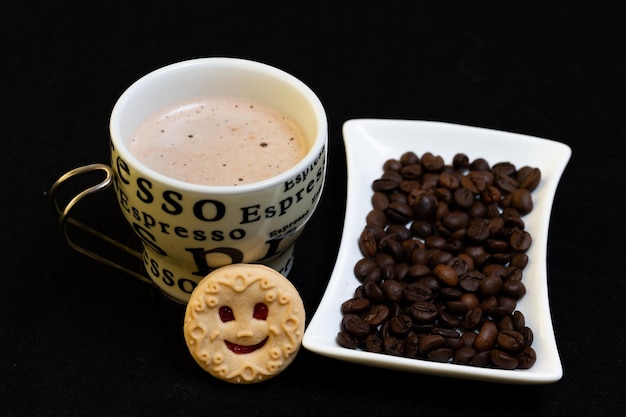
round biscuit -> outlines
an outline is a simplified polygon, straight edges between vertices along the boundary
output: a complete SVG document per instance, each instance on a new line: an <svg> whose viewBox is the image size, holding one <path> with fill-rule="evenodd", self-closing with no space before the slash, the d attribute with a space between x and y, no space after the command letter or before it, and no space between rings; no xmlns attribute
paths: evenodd
<svg viewBox="0 0 626 417"><path fill-rule="evenodd" d="M191 355L202 368L213 376L228 382L239 384L257 383L272 378L284 370L294 359L300 348L305 326L305 311L303 302L297 290L289 280L276 271L263 265L253 264L234 264L219 268L208 275L200 282L191 295L186 308L184 323L184 336Z"/></svg>

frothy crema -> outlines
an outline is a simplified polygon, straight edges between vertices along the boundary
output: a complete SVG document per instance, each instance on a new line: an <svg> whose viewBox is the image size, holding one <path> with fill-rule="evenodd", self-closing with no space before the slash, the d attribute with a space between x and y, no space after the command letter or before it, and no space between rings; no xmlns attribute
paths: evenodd
<svg viewBox="0 0 626 417"><path fill-rule="evenodd" d="M241 185L261 181L277 175L291 168L303 158L308 150L306 138L292 121L269 106L247 98L237 97L209 97L201 100L179 104L154 115L139 126L128 147L138 160L150 168L172 178L195 184L226 186Z"/></svg>

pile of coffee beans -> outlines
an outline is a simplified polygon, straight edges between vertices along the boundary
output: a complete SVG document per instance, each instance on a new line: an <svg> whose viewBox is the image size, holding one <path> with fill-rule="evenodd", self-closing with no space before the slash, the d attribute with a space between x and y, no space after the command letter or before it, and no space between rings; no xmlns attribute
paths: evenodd
<svg viewBox="0 0 626 417"><path fill-rule="evenodd" d="M533 209L532 192L542 179L540 169L528 166L518 167L508 161L490 165L483 157L470 161L467 155L458 152L448 164L441 156L427 152L420 156L408 150L398 158L384 162L382 175L372 183L371 209L358 242L363 257L354 265L354 273L360 283L353 296L341 305L342 317L337 342L343 347L399 356L468 365L506 369L529 369L536 362L536 353L532 347L533 331L526 325L523 313L517 310L517 302L527 293L522 277L528 261L527 252L532 243L532 236L525 228L523 217Z"/></svg>

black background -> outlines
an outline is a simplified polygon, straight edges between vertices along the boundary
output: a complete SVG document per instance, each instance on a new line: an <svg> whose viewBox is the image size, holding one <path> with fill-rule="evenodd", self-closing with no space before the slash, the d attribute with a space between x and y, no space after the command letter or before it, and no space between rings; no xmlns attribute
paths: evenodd
<svg viewBox="0 0 626 417"><path fill-rule="evenodd" d="M625 400L624 223L625 62L625 15L618 2L424 2L251 2L137 2L85 1L70 6L56 2L19 2L3 5L0 15L1 77L0 207L2 220L0 270L0 414L65 416L214 415L236 416L283 415L565 416L569 415L626 416ZM74 252L64 243L46 194L57 177L73 167L108 160L108 119L115 100L129 84L153 69L180 60L209 56L233 56L263 61L296 75L319 95L328 113L330 138L327 185L319 208L298 244L292 278L312 315L330 277L342 232L346 171L340 126L348 119L364 117L397 118L443 121L517 132L557 140L572 146L573 155L561 181L553 207L547 258L553 320L565 376L554 384L531 386L505 385L388 371L341 362L302 349L291 366L273 380L249 386L229 385L206 374L192 361L183 342L181 310L167 303L148 286ZM117 235L126 231L111 200L102 194L79 214Z"/></svg>

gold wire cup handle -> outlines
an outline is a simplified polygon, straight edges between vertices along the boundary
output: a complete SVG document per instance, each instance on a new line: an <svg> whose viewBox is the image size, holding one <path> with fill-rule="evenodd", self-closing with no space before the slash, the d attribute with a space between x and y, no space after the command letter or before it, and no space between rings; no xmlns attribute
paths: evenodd
<svg viewBox="0 0 626 417"><path fill-rule="evenodd" d="M131 247L116 240L81 222L70 216L70 213L75 206L86 197L109 188L112 183L115 175L113 170L110 166L103 164L89 164L69 171L60 177L52 186L49 191L49 197L54 209L59 214L58 225L63 231L67 244L74 250L103 264L123 272L152 286L156 286L153 281L139 272L122 265L117 262L98 254L75 242L70 236L68 229L68 224L98 239L142 261L142 254ZM105 174L104 179L76 194L63 208L59 204L57 199L60 188L71 179L77 176L91 173L100 171Z"/></svg>

